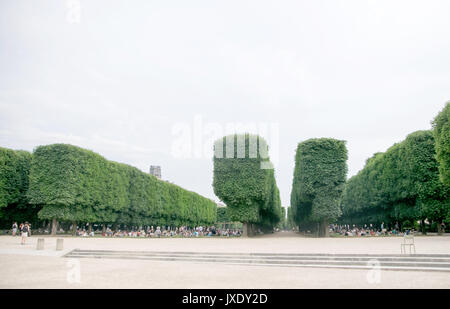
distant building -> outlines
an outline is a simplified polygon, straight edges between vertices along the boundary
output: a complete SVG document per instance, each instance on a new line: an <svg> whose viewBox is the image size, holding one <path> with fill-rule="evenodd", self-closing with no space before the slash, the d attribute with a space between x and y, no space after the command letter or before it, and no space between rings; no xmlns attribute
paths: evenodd
<svg viewBox="0 0 450 309"><path fill-rule="evenodd" d="M155 166L151 165L150 168L150 174L158 178L159 179L161 179L161 166Z"/></svg>

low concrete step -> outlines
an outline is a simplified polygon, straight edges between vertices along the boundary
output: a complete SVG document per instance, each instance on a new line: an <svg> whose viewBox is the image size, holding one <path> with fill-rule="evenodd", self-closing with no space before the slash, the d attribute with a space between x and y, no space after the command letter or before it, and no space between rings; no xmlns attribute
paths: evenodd
<svg viewBox="0 0 450 309"><path fill-rule="evenodd" d="M408 257L421 258L419 257L428 258L446 258L450 259L450 254L333 254L325 253L327 254L319 253L240 253L218 252L195 252L173 251L128 251L108 250L88 249L90 250L80 249L76 249L73 251L79 252L92 253L90 252L101 253L131 253L154 254L185 255L187 254L192 255L223 255L230 256L228 255L239 256L284 256L297 256L301 257L306 256L331 257L390 257Z"/></svg>
<svg viewBox="0 0 450 309"><path fill-rule="evenodd" d="M93 256L139 256L154 257L167 258L171 257L186 258L218 259L237 259L258 260L262 259L267 260L277 260L281 261L300 260L308 260L312 261L317 260L340 261L352 261L359 262L357 261L366 262L372 260L376 260L382 262L422 262L445 263L450 263L450 259L436 258L415 258L411 256L405 257L351 257L333 257L311 256L256 256L234 255L205 255L173 254L146 253L136 252L131 252L127 253L121 252L106 253L94 252L81 252L77 251L72 253L72 255Z"/></svg>
<svg viewBox="0 0 450 309"><path fill-rule="evenodd" d="M274 255L219 253L177 252L126 251L90 250L80 250L76 249L65 255L68 258L91 258L114 259L144 260L163 261L172 261L206 263L217 263L241 265L277 266L302 267L320 267L357 268L370 269L374 268L374 263L381 269L414 270L446 271L450 271L450 258L444 258L441 256L432 255L416 257L412 255L407 256L375 255L377 256L363 255L347 255L279 254Z"/></svg>

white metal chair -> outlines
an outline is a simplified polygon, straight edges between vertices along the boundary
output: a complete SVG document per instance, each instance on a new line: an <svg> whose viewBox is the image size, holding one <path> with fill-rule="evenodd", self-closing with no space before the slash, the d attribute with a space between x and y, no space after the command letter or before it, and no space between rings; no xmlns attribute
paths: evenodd
<svg viewBox="0 0 450 309"><path fill-rule="evenodd" d="M402 254L406 254L406 247L409 247L409 254L412 254L412 250L413 251L415 255L416 252L414 239L414 235L410 234L411 235L405 235L403 238L403 242L401 245L401 252Z"/></svg>

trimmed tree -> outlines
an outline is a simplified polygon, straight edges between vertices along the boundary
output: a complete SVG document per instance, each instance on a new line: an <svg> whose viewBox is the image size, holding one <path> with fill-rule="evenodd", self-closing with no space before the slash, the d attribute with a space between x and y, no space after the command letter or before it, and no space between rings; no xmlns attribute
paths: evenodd
<svg viewBox="0 0 450 309"><path fill-rule="evenodd" d="M223 137L215 142L214 149L215 154L213 159L214 165L213 187L215 193L227 206L227 214L230 219L244 223L244 236L253 234L257 226L265 230L272 229L281 219L281 203L272 165L269 160L267 143L264 139L256 135L244 134L239 135L235 134Z"/></svg>
<svg viewBox="0 0 450 309"><path fill-rule="evenodd" d="M302 230L302 227L313 228L318 225L318 236L323 237L328 236L328 224L337 220L341 214L340 204L347 174L347 150L344 141L328 138L321 138L319 139L311 139L298 144L295 160L295 165L293 183L291 194L291 205L294 219Z"/></svg>

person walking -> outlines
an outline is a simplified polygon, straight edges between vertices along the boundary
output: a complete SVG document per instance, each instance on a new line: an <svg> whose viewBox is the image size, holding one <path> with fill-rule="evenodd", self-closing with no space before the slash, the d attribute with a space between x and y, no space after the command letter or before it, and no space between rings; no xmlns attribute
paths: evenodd
<svg viewBox="0 0 450 309"><path fill-rule="evenodd" d="M17 222L14 222L12 226L12 236L16 236L18 228Z"/></svg>

